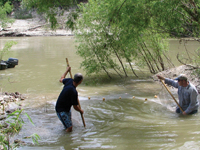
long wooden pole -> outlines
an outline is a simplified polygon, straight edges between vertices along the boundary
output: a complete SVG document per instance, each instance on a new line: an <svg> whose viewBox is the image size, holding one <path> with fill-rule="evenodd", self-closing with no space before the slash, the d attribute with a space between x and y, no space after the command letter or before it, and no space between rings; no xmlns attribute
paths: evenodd
<svg viewBox="0 0 200 150"><path fill-rule="evenodd" d="M82 113L80 113L81 115L82 121L85 128L86 126L85 121ZM78 104L80 109L81 109L81 106L78 98L77 97ZM68 57L67 59L66 57L66 61L68 68L69 66ZM69 71L70 75L70 76L73 80L72 74L70 69L70 73Z"/></svg>
<svg viewBox="0 0 200 150"><path fill-rule="evenodd" d="M69 66L68 57L67 59L66 57L66 61L68 68ZM69 71L70 75L70 76L73 80L72 74L70 69L70 73Z"/></svg>
<svg viewBox="0 0 200 150"><path fill-rule="evenodd" d="M182 112L185 112L183 110L174 97L168 88L163 81L163 80L160 79L160 80L169 93L172 97Z"/></svg>

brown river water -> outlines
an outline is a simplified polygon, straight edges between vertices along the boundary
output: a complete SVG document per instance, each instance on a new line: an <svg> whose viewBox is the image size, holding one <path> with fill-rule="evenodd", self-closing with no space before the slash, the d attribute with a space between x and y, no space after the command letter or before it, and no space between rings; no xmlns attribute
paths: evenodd
<svg viewBox="0 0 200 150"><path fill-rule="evenodd" d="M79 94L81 106L84 111L84 116L86 124L84 129L81 118L79 113L72 110L72 114L74 129L72 133L66 133L61 123L57 117L54 109L57 97L62 89L62 84L57 81L66 69L66 65L65 58L67 57L72 68L72 74L79 72L85 75L84 71L80 69L81 58L75 54L75 45L73 37L9 37L5 38L0 38L0 49L8 41L13 40L19 43L13 46L9 54L4 57L4 61L9 57L19 58L19 65L14 68L0 71L0 82L1 92L13 92L17 91L27 97L26 100L22 102L24 110L33 120L34 126L30 123L28 119L24 116L25 123L17 138L21 139L28 144L17 149L22 150L91 150L110 149L119 150L134 149L138 150L147 149L199 149L200 145L200 114L189 116L182 116L174 113L175 107L175 103L162 85L153 81L152 78L148 77L148 73L144 72L142 77L138 79L132 76L123 79L117 78L110 80L105 77L98 79L85 76L84 81L81 85L77 87ZM184 45L180 45L178 41L170 40L170 50L169 54L174 60L175 64L180 65L175 61L176 53L184 51ZM31 139L23 138L35 133L41 137L38 145L33 145ZM188 42L188 49L193 52L199 45L195 42ZM177 97L177 93L173 92L174 96ZM101 100L105 97L105 101Z"/></svg>

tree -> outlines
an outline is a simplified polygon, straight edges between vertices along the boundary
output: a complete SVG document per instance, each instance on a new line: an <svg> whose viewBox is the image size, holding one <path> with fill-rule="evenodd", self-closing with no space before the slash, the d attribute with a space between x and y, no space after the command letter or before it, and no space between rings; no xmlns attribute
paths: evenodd
<svg viewBox="0 0 200 150"><path fill-rule="evenodd" d="M0 61L4 59L3 58L7 53L8 55L9 50L11 49L13 45L17 44L17 42L15 41L9 41L11 42L6 42L6 44L5 44L3 49L1 50L0 51Z"/></svg>
<svg viewBox="0 0 200 150"><path fill-rule="evenodd" d="M51 27L52 29L56 29L57 25L58 25L58 21L56 16L59 15L63 15L64 11L69 10L71 8L76 8L77 4L78 4L79 0L23 0L23 5L24 5L30 9L31 9L35 8L39 14L45 13L46 17L47 20L51 23ZM73 14L73 10L71 10L72 12L72 16Z"/></svg>
<svg viewBox="0 0 200 150"><path fill-rule="evenodd" d="M151 30L150 28L153 24L152 17L149 16L150 9L149 5L145 4L145 0L138 1L126 0L121 0L117 1L112 0L108 1L102 0L97 0L95 1L89 1L89 3L80 5L80 7L82 14L77 23L76 37L77 37L79 44L77 53L84 58L82 65L88 74L94 73L98 73L102 71L106 72L110 78L111 77L108 70L115 70L115 72L121 76L122 72L126 76L128 76L127 70L128 66L132 71L135 76L137 76L132 64L139 65L139 67L147 66L152 74L165 69L164 61L163 60L165 56L163 55L167 48L165 41L163 40L168 34L164 33L160 34L155 30ZM124 64L127 63L128 65Z"/></svg>
<svg viewBox="0 0 200 150"><path fill-rule="evenodd" d="M24 122L22 118L22 114L26 115L30 122L34 125L31 119L27 113L23 113L23 110L17 110L7 116L5 120L4 120L0 126L0 143L4 150L16 149L20 144L15 141L12 141L11 138L13 135L19 133L19 132L21 129ZM35 133L30 136L30 137L34 143L34 144L38 144L38 142L40 138L40 136Z"/></svg>
<svg viewBox="0 0 200 150"><path fill-rule="evenodd" d="M200 26L199 28L200 19L199 21L200 13L200 7L199 9L200 1L198 0L176 0L172 1L168 0L163 1L153 0L149 0L149 1L152 5L151 13L153 17L155 24L155 28L159 29L161 33L162 32L165 32L170 33L171 36L178 37L197 37L199 36L199 32Z"/></svg>
<svg viewBox="0 0 200 150"><path fill-rule="evenodd" d="M188 37L197 41L200 42L199 36L200 28L200 6L200 0L177 0L173 1L170 1L154 2L154 6L152 10L152 14L155 14L158 12L157 15L155 15L154 19L155 24L155 28L159 29L160 32L166 32L170 34L172 36L176 38L180 38L180 43L186 43L188 39L181 39L183 37ZM184 44L185 46L185 50L181 53L188 57L186 58L182 57L178 54L177 53L177 58L179 62L185 65L189 65L192 66L194 72L199 78L200 74L200 50L198 49L197 48L196 53L192 54L191 54L187 48L186 44ZM166 8L168 9L163 9Z"/></svg>
<svg viewBox="0 0 200 150"><path fill-rule="evenodd" d="M21 2L23 0L1 0L1 5L3 5L8 2L12 4L14 4L16 2Z"/></svg>
<svg viewBox="0 0 200 150"><path fill-rule="evenodd" d="M112 72L115 71L120 77L128 75L130 69L134 75L137 76L136 67L143 67L148 68L151 73L156 73L174 65L165 54L168 49L168 43L165 39L172 37L178 38L183 37L199 37L200 9L199 11L200 0L130 0L89 0L88 3L82 3L77 7L79 8L77 12L73 12L66 24L74 30L79 44L77 53L84 59L81 65L86 71L87 74L98 73L105 72L110 77ZM46 12L50 22L52 23L52 28L55 28L57 23L56 14L56 8L59 7L63 9L68 8L73 5L75 1L55 0L26 0L31 7L36 7L39 12Z"/></svg>
<svg viewBox="0 0 200 150"><path fill-rule="evenodd" d="M12 23L13 21L13 20L8 18L7 15L8 14L12 12L13 7L9 1L8 2L4 3L6 4L0 3L0 8L1 6L0 11L0 23L2 28L5 28L6 27L8 23Z"/></svg>
<svg viewBox="0 0 200 150"><path fill-rule="evenodd" d="M170 67L174 65L169 60L165 53L168 49L167 43L165 39L172 37L178 38L183 37L199 37L199 4L200 6L199 0L192 0L188 1L184 0L177 0L173 1L169 0L117 0L119 1L112 0L108 1L104 0L100 0L92 1L90 0L88 4L81 4L80 7L82 14L78 21L76 34L79 43L78 50L78 54L84 58L82 66L89 75L91 72L97 73L104 71L108 74L108 70L116 68L123 71L125 76L127 75L123 62L130 64L134 63L142 67L147 67L151 73L156 73L165 69L169 66ZM131 64L129 68L133 70Z"/></svg>

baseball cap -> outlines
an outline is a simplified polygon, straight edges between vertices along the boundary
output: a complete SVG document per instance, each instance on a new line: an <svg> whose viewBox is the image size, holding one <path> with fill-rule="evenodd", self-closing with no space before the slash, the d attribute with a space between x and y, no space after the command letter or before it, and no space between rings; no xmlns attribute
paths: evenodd
<svg viewBox="0 0 200 150"><path fill-rule="evenodd" d="M187 76L184 74L181 74L176 78L173 80L187 80Z"/></svg>

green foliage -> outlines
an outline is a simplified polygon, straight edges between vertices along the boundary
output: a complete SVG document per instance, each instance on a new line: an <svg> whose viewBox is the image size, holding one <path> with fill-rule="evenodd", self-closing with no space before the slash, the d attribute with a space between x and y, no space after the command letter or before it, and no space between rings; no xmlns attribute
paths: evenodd
<svg viewBox="0 0 200 150"><path fill-rule="evenodd" d="M23 0L1 0L2 5L3 5L8 2L10 2L12 4L15 2L21 2Z"/></svg>
<svg viewBox="0 0 200 150"><path fill-rule="evenodd" d="M168 48L166 43L162 39L166 38L168 34L159 34L156 30L152 30L154 23L149 15L150 10L150 6L145 4L146 0L134 0L136 1L128 0L125 1L121 0L117 1L113 0L108 1L102 0L98 0L94 1L89 1L89 3L80 5L79 7L83 13L77 23L76 37L79 44L77 53L84 58L84 60L81 65L85 69L87 74L106 72L110 77L109 72L113 69L117 74L121 76L122 72L127 77L127 69L131 69L133 73L137 76L135 71L134 71L132 63L139 64L143 67L147 66L152 74L165 69L163 58L163 54ZM129 66L128 68L127 63Z"/></svg>
<svg viewBox="0 0 200 150"><path fill-rule="evenodd" d="M32 140L34 144L39 144L38 141L40 140L40 136L35 133L31 135Z"/></svg>
<svg viewBox="0 0 200 150"><path fill-rule="evenodd" d="M4 128L5 127L1 127L0 138L0 144L3 145L3 146L5 150L7 149L9 150L10 148L12 149L16 147L16 144L12 143L10 143L10 136L12 136L14 134L19 132L21 128L23 123L24 123L21 117L20 118L22 111L23 110L18 110L9 115L8 116L5 122L8 125Z"/></svg>
<svg viewBox="0 0 200 150"><path fill-rule="evenodd" d="M21 129L24 122L21 116L23 111L24 110L17 110L10 114L9 114L5 121L0 127L0 146L1 144L4 148L4 150L14 149L19 146L19 143L15 143L10 141L10 137L15 134L19 132ZM32 141L33 139L34 144L38 144L38 140L41 138L36 134L32 134L34 135L31 135ZM33 123L30 117L25 112L25 114L28 118L32 124L34 124Z"/></svg>
<svg viewBox="0 0 200 150"><path fill-rule="evenodd" d="M18 8L19 9L15 10L15 19L27 19L32 18L32 15L27 8L20 8L22 7Z"/></svg>
<svg viewBox="0 0 200 150"><path fill-rule="evenodd" d="M23 0L23 5L30 9L35 8L37 8L37 12L41 14L44 13L46 14L47 20L51 23L51 27L52 29L56 29L58 21L57 23L57 20L56 15L63 15L58 13L58 8L62 9L67 10L72 7L77 5L77 1L75 0L44 0Z"/></svg>
<svg viewBox="0 0 200 150"><path fill-rule="evenodd" d="M11 13L11 12L13 8L13 7L10 3L9 1L4 4L2 5L0 2L0 25L3 29L4 28L6 27L8 23L13 23L13 20L8 18L7 15L7 14Z"/></svg>
<svg viewBox="0 0 200 150"><path fill-rule="evenodd" d="M67 16L68 21L66 22L66 26L67 28L72 30L73 32L76 28L77 30L76 23L77 18L78 20L79 15L80 14L76 11L71 11L68 17Z"/></svg>
<svg viewBox="0 0 200 150"><path fill-rule="evenodd" d="M100 73L105 72L111 79L111 73L116 72L120 77L129 75L127 73L130 69L136 77L137 75L134 68L138 67L148 68L151 73L156 73L163 70L167 67L173 66L173 65L166 56L165 53L168 49L168 45L165 39L171 37L198 37L200 30L200 0L190 0L192 1L184 0L117 0L89 0L88 3L78 5L79 11L73 12L69 15L66 26L74 31L78 42L77 53L84 59L81 65L85 70L88 75L95 73ZM37 8L38 12L43 13L45 12L47 17L51 23L51 28L56 28L57 24L57 7L67 10L71 6L77 3L72 0L24 0L24 3L27 3L30 8Z"/></svg>
<svg viewBox="0 0 200 150"><path fill-rule="evenodd" d="M72 0L58 0L60 1L56 0L23 0L23 3L30 8L38 8L36 9L40 12L46 12L55 7L62 7L63 9L67 9L73 5L76 4L76 1Z"/></svg>
<svg viewBox="0 0 200 150"><path fill-rule="evenodd" d="M7 42L2 50L0 50L0 61L4 59L2 58L7 54L8 54L9 51L13 45L17 44L17 42L13 41L9 41L11 42Z"/></svg>
<svg viewBox="0 0 200 150"><path fill-rule="evenodd" d="M19 132L21 128L23 123L24 123L21 117L20 118L22 111L23 110L17 110L13 112L14 113L9 114L5 122L8 124L9 124L9 128L4 129L3 132L3 133L10 134L17 133Z"/></svg>
<svg viewBox="0 0 200 150"><path fill-rule="evenodd" d="M193 1L183 0L177 1L179 0L171 1L169 0L165 1L153 0L149 3L152 4L151 15L152 13L155 24L155 28L158 28L164 32L167 32L171 34L171 36L180 37L186 37L191 36L195 37L199 36L199 32L200 30L199 26L200 20L199 21L200 15L200 6L199 8L200 1L198 0Z"/></svg>
<svg viewBox="0 0 200 150"><path fill-rule="evenodd" d="M54 29L56 28L57 24L57 20L55 16L56 14L53 10L52 12L47 14L47 18L49 18L49 22L51 22L51 28Z"/></svg>
<svg viewBox="0 0 200 150"><path fill-rule="evenodd" d="M126 77L127 75L126 70L127 72L128 66L123 63L129 64L130 68L136 76L131 64L132 62L140 67L148 68L151 73L156 73L163 70L168 66L169 67L173 66L173 65L166 56L165 53L168 49L168 44L165 39L171 36L176 37L180 37L191 36L195 37L199 36L200 10L199 4L200 0L192 1L183 0L179 1L164 0L166 1L154 0L117 0L119 1L112 0L108 1L104 0L98 0L94 1L90 0L88 4L81 4L79 7L82 13L77 23L76 37L79 44L77 53L84 58L84 60L81 65L85 69L87 74L105 72L109 75L110 70L114 70L120 75L122 71Z"/></svg>

